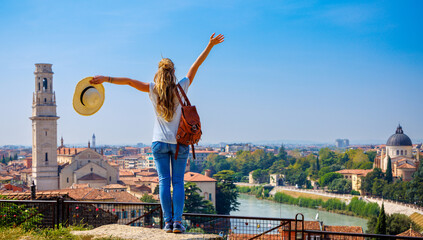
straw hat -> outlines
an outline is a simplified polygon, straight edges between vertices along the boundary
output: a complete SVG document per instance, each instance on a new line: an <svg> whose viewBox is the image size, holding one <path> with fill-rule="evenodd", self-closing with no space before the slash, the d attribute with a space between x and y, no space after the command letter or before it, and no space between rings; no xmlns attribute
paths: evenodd
<svg viewBox="0 0 423 240"><path fill-rule="evenodd" d="M81 80L77 85L75 89L73 100L73 106L76 112L82 115L87 116L93 115L95 113L100 109L104 102L105 96L105 92L104 88L102 84L90 84L90 80L94 78L88 77Z"/></svg>

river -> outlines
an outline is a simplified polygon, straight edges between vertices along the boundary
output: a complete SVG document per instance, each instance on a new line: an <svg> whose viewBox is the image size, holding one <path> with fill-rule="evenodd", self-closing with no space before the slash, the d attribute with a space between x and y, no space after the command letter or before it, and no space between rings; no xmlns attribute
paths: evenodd
<svg viewBox="0 0 423 240"><path fill-rule="evenodd" d="M293 205L283 204L267 200L258 199L251 195L240 194L238 200L240 202L239 211L232 211L229 215L242 216L273 217L290 218L295 218L296 213L303 213L305 220L315 220L316 214L319 213L319 219L326 225L353 226L361 226L365 232L367 229L367 221L366 219L328 212L324 211L320 211L316 209L305 208Z"/></svg>

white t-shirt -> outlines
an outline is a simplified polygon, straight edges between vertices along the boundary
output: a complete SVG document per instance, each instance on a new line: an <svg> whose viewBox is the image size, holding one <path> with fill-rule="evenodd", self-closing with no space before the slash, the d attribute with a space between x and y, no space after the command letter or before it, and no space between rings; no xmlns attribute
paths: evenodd
<svg viewBox="0 0 423 240"><path fill-rule="evenodd" d="M177 144L176 137L177 132L179 125L181 114L181 106L179 103L176 109L176 113L174 115L173 119L169 122L168 122L158 115L157 108L157 94L153 91L155 83L151 82L149 88L149 96L152 102L154 110L156 115L156 119L154 125L152 142L158 141L173 144ZM179 81L179 83L185 92L186 94L190 84L190 80L186 77ZM182 95L181 98L183 100Z"/></svg>

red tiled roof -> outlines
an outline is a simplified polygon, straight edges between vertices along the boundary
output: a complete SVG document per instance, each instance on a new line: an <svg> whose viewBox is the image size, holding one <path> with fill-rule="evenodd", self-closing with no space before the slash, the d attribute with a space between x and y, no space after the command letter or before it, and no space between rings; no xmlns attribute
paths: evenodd
<svg viewBox="0 0 423 240"><path fill-rule="evenodd" d="M410 229L404 232L397 235L398 236L402 236L417 237L423 237L423 235L418 232L415 231L410 228Z"/></svg>
<svg viewBox="0 0 423 240"><path fill-rule="evenodd" d="M344 174L356 174L358 175L365 176L370 172L374 170L370 169L366 169L368 170L360 169L344 169L342 170L336 171L337 173Z"/></svg>
<svg viewBox="0 0 423 240"><path fill-rule="evenodd" d="M28 168L21 170L20 173L32 173L32 169L31 168Z"/></svg>
<svg viewBox="0 0 423 240"><path fill-rule="evenodd" d="M335 232L355 233L363 233L363 231L362 227L358 226L324 226L324 231Z"/></svg>
<svg viewBox="0 0 423 240"><path fill-rule="evenodd" d="M216 182L216 180L214 179L201 174L193 172L186 172L184 176L184 181L191 182Z"/></svg>
<svg viewBox="0 0 423 240"><path fill-rule="evenodd" d="M90 187L89 184L90 183L83 183L81 184L73 183L70 188L73 189L82 188L86 188Z"/></svg>
<svg viewBox="0 0 423 240"><path fill-rule="evenodd" d="M120 184L110 184L102 187L104 189L116 189L125 188L127 187Z"/></svg>
<svg viewBox="0 0 423 240"><path fill-rule="evenodd" d="M416 167L409 164L409 163L405 163L400 165L396 168L401 169L415 169Z"/></svg>
<svg viewBox="0 0 423 240"><path fill-rule="evenodd" d="M13 179L13 177L11 176L0 176L0 181L8 181Z"/></svg>

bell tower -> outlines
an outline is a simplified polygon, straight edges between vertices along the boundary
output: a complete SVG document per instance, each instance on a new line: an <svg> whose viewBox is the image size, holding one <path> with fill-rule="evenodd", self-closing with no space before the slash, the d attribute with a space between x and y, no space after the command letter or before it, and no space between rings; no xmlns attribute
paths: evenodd
<svg viewBox="0 0 423 240"><path fill-rule="evenodd" d="M30 118L32 121L32 177L38 190L48 190L59 189L59 183L57 157L57 121L59 118L56 114L56 104L55 93L53 90L53 79L52 64L41 64L35 64L36 68L34 73L35 75L35 92L33 93L32 116Z"/></svg>

